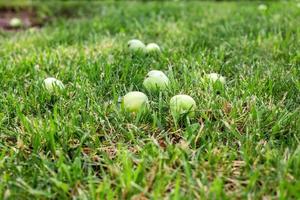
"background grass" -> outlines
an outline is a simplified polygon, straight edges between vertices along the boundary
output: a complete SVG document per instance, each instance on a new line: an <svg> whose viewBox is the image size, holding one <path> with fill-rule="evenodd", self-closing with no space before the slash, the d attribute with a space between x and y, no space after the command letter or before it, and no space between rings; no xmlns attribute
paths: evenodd
<svg viewBox="0 0 300 200"><path fill-rule="evenodd" d="M300 189L300 107L300 28L300 9L294 1L288 2L268 2L266 11L258 10L258 2L210 2L158 2L142 3L134 2L104 3L46 3L25 4L39 11L39 16L49 16L44 28L13 32L0 31L0 199L152 199L300 199ZM190 94L196 101L198 106L196 116L190 123L176 127L169 112L168 102L171 97L179 93ZM118 98L133 89L147 93L152 109L148 115L137 118L123 114L118 107ZM152 69L164 70L173 83L170 91L159 95L148 94L142 86L143 77ZM127 41L136 37L146 43L157 42L163 50L161 55L138 55L128 52ZM211 72L217 72L227 77L227 86L219 95L200 83L201 76ZM58 78L67 86L65 92L59 96L50 96L41 86L43 79L50 76Z"/></svg>

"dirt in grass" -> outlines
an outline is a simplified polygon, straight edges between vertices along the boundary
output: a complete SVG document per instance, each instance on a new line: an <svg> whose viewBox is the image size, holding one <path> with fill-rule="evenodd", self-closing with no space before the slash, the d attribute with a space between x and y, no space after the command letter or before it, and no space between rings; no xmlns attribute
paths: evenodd
<svg viewBox="0 0 300 200"><path fill-rule="evenodd" d="M38 28L43 26L43 25L46 21L46 19L42 19L38 16L36 11L32 8L23 8L19 9L7 7L2 7L4 8L0 8L0 29L7 30L13 30L17 31L26 29L34 27ZM14 25L13 26L12 21L13 19L17 20L16 19L21 21L21 23L18 23Z"/></svg>

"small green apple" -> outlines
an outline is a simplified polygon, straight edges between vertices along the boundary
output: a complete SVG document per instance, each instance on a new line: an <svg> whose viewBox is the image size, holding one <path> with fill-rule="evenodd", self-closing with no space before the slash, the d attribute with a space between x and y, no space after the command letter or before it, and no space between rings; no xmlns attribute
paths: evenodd
<svg viewBox="0 0 300 200"><path fill-rule="evenodd" d="M135 39L131 39L133 40L128 41L128 43L127 43L130 50L135 51L143 51L141 52L145 51L145 45L142 41Z"/></svg>
<svg viewBox="0 0 300 200"><path fill-rule="evenodd" d="M267 10L267 6L265 4L261 4L258 6L258 10L265 11Z"/></svg>
<svg viewBox="0 0 300 200"><path fill-rule="evenodd" d="M170 108L172 115L178 117L183 114L188 114L189 117L194 117L195 113L196 105L196 103L192 97L188 95L180 94L182 95L177 95L172 97L170 100Z"/></svg>
<svg viewBox="0 0 300 200"><path fill-rule="evenodd" d="M12 18L9 23L10 26L14 28L18 28L22 26L22 22L21 19L17 18Z"/></svg>
<svg viewBox="0 0 300 200"><path fill-rule="evenodd" d="M161 71L157 70L153 70L149 72L144 80L143 84L146 89L151 92L157 91L160 90L166 90L169 85L169 80L167 76Z"/></svg>
<svg viewBox="0 0 300 200"><path fill-rule="evenodd" d="M149 43L146 47L145 49L146 53L158 52L162 51L161 50L158 44L154 43Z"/></svg>
<svg viewBox="0 0 300 200"><path fill-rule="evenodd" d="M226 82L226 78L225 77L220 75L221 74L213 73L209 73L211 74L207 74L205 78L207 80L213 83L219 82L223 84L223 86Z"/></svg>
<svg viewBox="0 0 300 200"><path fill-rule="evenodd" d="M56 90L63 90L65 88L63 84L60 80L55 79L57 78L50 77L48 79L47 77L44 81L44 87L45 87L47 91L52 92Z"/></svg>
<svg viewBox="0 0 300 200"><path fill-rule="evenodd" d="M144 93L136 91L134 91L126 94L123 98L122 104L124 109L129 112L139 112L147 107L148 103L148 98Z"/></svg>

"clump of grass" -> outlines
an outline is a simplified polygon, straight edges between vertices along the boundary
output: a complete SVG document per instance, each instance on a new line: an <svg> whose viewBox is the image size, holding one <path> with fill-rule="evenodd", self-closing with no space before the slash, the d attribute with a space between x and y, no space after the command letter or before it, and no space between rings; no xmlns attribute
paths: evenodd
<svg viewBox="0 0 300 200"><path fill-rule="evenodd" d="M148 2L144 4L138 2L94 3L66 3L44 4L44 9L54 16L53 21L38 31L11 32L0 35L1 46L0 55L0 199L162 199L260 199L265 198L298 199L300 174L299 137L300 130L299 111L299 43L299 9L291 2L269 2L267 12L259 12L258 3L240 2ZM118 98L132 90L138 90L148 94L151 110L143 117L133 118L122 113L118 106ZM176 126L169 109L169 99L179 93L191 95L197 103L194 118L187 123ZM156 94L148 93L142 86L145 74L152 69L162 70L168 75L171 84L168 91ZM136 55L126 50L127 41L132 38L142 38L147 43L155 41L163 48L160 54L144 54ZM40 86L45 77L58 77L66 86L64 93L58 96L51 96ZM226 87L211 88L201 82L202 76L212 72L223 74L227 79ZM72 18L55 14L64 9L72 10Z"/></svg>

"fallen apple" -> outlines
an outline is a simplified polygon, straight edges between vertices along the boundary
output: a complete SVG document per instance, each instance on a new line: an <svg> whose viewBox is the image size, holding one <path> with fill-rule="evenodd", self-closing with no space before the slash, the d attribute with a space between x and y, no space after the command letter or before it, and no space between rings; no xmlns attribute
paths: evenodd
<svg viewBox="0 0 300 200"><path fill-rule="evenodd" d="M14 17L16 18L12 18L9 22L9 25L14 28L18 28L22 26L22 22L21 19Z"/></svg>
<svg viewBox="0 0 300 200"><path fill-rule="evenodd" d="M56 90L60 91L58 90L63 90L65 88L62 82L61 81L56 79L57 78L50 77L48 79L47 77L44 81L44 86L46 89L47 90L50 92L56 91Z"/></svg>
<svg viewBox="0 0 300 200"><path fill-rule="evenodd" d="M158 44L154 43L149 43L146 47L145 52L146 50L146 53L156 52L160 52L161 50Z"/></svg>
<svg viewBox="0 0 300 200"><path fill-rule="evenodd" d="M196 105L196 103L192 97L188 95L180 94L182 95L177 95L172 97L170 100L170 109L173 116L178 117L181 115L186 114L190 117L194 117L195 113Z"/></svg>
<svg viewBox="0 0 300 200"><path fill-rule="evenodd" d="M123 98L122 103L124 109L129 112L139 112L146 108L148 104L148 98L144 93L136 91L135 91L127 93Z"/></svg>
<svg viewBox="0 0 300 200"><path fill-rule="evenodd" d="M262 11L266 11L267 10L267 6L264 4L260 4L258 7L258 9Z"/></svg>
<svg viewBox="0 0 300 200"><path fill-rule="evenodd" d="M226 78L225 77L220 75L221 74L213 73L209 73L211 74L207 74L205 78L207 80L213 83L219 82L223 84L227 83L226 82Z"/></svg>
<svg viewBox="0 0 300 200"><path fill-rule="evenodd" d="M128 41L128 46L130 50L135 51L143 51L141 52L145 51L145 45L142 41L135 39L131 39L133 40Z"/></svg>
<svg viewBox="0 0 300 200"><path fill-rule="evenodd" d="M149 72L144 80L143 84L146 89L151 92L158 91L166 90L169 85L169 80L167 76L161 71L157 70L153 70Z"/></svg>

